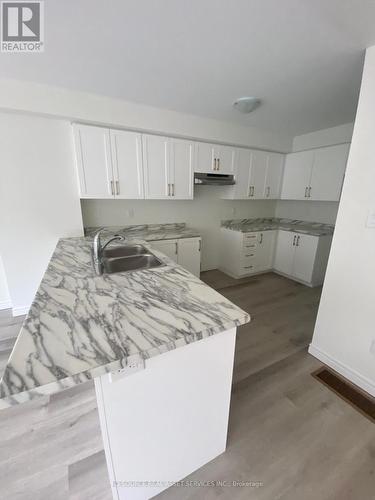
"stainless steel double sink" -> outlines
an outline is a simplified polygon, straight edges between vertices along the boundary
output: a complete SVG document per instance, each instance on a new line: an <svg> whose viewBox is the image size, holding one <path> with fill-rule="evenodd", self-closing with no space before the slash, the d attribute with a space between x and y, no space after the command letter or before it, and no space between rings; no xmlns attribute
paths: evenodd
<svg viewBox="0 0 375 500"><path fill-rule="evenodd" d="M132 271L140 270L158 267L163 265L163 262L154 255L146 248L142 245L138 244L131 245L126 245L107 248L104 249L102 259L103 272L108 274Z"/></svg>

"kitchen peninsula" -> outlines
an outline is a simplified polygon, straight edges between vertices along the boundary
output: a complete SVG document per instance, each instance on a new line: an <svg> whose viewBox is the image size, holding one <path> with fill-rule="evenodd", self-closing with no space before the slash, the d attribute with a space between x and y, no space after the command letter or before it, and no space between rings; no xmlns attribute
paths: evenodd
<svg viewBox="0 0 375 500"><path fill-rule="evenodd" d="M101 426L113 496L120 499L150 498L203 465L225 450L229 409L236 327L249 322L250 316L156 249L149 250L164 264L153 269L97 275L93 269L91 251L92 237L60 239L57 245L6 367L0 386L0 407L4 408L31 400L45 394L52 394L94 378ZM142 240L131 240L148 248L149 244ZM112 246L120 246L123 242L113 242Z"/></svg>

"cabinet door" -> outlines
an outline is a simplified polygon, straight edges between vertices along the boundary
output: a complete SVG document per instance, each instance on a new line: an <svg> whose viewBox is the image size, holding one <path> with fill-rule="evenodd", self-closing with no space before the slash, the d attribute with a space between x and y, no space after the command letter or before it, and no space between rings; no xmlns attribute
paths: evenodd
<svg viewBox="0 0 375 500"><path fill-rule="evenodd" d="M270 230L271 231L258 232L258 244L256 258L256 271L264 271L272 268L274 259L275 247L276 231Z"/></svg>
<svg viewBox="0 0 375 500"><path fill-rule="evenodd" d="M311 282L312 278L319 237L303 234L297 234L292 275L297 278L306 282Z"/></svg>
<svg viewBox="0 0 375 500"><path fill-rule="evenodd" d="M281 185L283 172L284 162L284 155L277 153L269 153L268 156L267 169L265 185L265 197L271 199L279 199L280 197Z"/></svg>
<svg viewBox="0 0 375 500"><path fill-rule="evenodd" d="M200 278L200 267L201 257L200 255L201 243L200 239L196 238L187 238L185 239L181 239L177 241L178 249L178 257L177 262L183 267L196 276Z"/></svg>
<svg viewBox="0 0 375 500"><path fill-rule="evenodd" d="M250 178L249 185L250 189L249 193L251 198L255 199L259 199L264 198L265 192L265 184L267 168L267 159L268 153L261 151L252 151L251 158Z"/></svg>
<svg viewBox="0 0 375 500"><path fill-rule="evenodd" d="M281 199L288 199L295 200L302 199L307 199L307 193L310 182L314 155L313 151L304 151L286 155L284 174L281 195Z"/></svg>
<svg viewBox="0 0 375 500"><path fill-rule="evenodd" d="M196 145L196 160L194 168L195 172L206 173L211 173L214 169L214 152L212 144L197 142Z"/></svg>
<svg viewBox="0 0 375 500"><path fill-rule="evenodd" d="M75 140L76 156L80 187L80 198L114 198L114 188L110 144L110 138L109 129L99 127L82 125L74 125L73 128Z"/></svg>
<svg viewBox="0 0 375 500"><path fill-rule="evenodd" d="M143 175L142 152L142 143L141 134L126 131L116 130L111 130L110 134L115 186L115 198L128 199L140 199L144 198L144 184Z"/></svg>
<svg viewBox="0 0 375 500"><path fill-rule="evenodd" d="M194 142L175 139L170 139L170 176L168 182L172 184L171 193L173 199L193 199L193 174L194 152Z"/></svg>
<svg viewBox="0 0 375 500"><path fill-rule="evenodd" d="M277 236L276 248L275 252L274 265L274 269L278 271L288 275L292 275L293 265L295 250L296 246L293 246L293 240L296 235L292 232L288 231L279 230Z"/></svg>
<svg viewBox="0 0 375 500"><path fill-rule="evenodd" d="M310 185L309 198L312 200L339 201L345 172L349 148L348 144L327 147L315 150L315 154Z"/></svg>
<svg viewBox="0 0 375 500"><path fill-rule="evenodd" d="M144 178L145 192L145 199L166 199L170 198L169 163L169 145L168 138L164 137L148 135L142 135L143 151Z"/></svg>
<svg viewBox="0 0 375 500"><path fill-rule="evenodd" d="M213 156L216 161L216 172L223 174L233 174L234 168L234 154L235 150L230 147L217 145L213 145Z"/></svg>
<svg viewBox="0 0 375 500"><path fill-rule="evenodd" d="M152 247L161 252L170 258L177 263L178 257L178 249L177 240L161 240L157 241L151 241L150 243Z"/></svg>
<svg viewBox="0 0 375 500"><path fill-rule="evenodd" d="M243 199L249 197L249 183L250 177L251 155L251 151L246 149L237 149L235 152L235 163L234 172L235 180L236 184L231 187L231 195L233 192L232 199Z"/></svg>

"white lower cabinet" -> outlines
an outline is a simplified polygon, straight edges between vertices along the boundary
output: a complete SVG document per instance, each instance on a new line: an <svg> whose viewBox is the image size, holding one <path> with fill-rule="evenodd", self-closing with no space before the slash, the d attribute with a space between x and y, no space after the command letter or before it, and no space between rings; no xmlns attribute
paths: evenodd
<svg viewBox="0 0 375 500"><path fill-rule="evenodd" d="M259 232L243 233L223 228L221 229L220 252L220 262L219 269L236 278L256 273L265 272L272 269L276 235L276 231L274 230Z"/></svg>
<svg viewBox="0 0 375 500"><path fill-rule="evenodd" d="M200 276L201 252L201 238L180 238L182 239L150 241L152 247L168 256L170 258L193 274L198 277Z"/></svg>
<svg viewBox="0 0 375 500"><path fill-rule="evenodd" d="M315 236L283 230L272 230L259 232L243 233L221 227L220 250L220 260L219 269L232 277L237 278L273 270L281 274L311 286L317 286L323 282L329 254L332 236L328 235L322 236Z"/></svg>
<svg viewBox="0 0 375 500"><path fill-rule="evenodd" d="M329 255L332 238L330 235L316 236L280 230L278 232L274 262L274 270L284 275L295 279L311 286L316 286L322 284L324 277Z"/></svg>

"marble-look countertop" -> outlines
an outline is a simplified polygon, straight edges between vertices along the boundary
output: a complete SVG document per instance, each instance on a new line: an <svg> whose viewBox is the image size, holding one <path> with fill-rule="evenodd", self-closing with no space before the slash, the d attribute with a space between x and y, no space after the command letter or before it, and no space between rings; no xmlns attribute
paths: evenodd
<svg viewBox="0 0 375 500"><path fill-rule="evenodd" d="M250 320L249 315L163 254L152 249L153 253L163 261L164 266L146 270L98 276L94 273L91 254L91 238L66 238L59 241L16 342L0 382L0 409L29 400L41 395L51 394L109 372L125 367L129 362L152 357L246 323ZM113 245L124 244L115 241Z"/></svg>
<svg viewBox="0 0 375 500"><path fill-rule="evenodd" d="M176 239L197 237L201 236L199 232L193 228L187 227L185 223L172 223L168 224L156 224L140 225L118 226L85 227L85 236L93 236L98 230L102 231L103 238L111 236L114 234L119 234L125 237L125 239L141 239L145 241L152 241L170 239Z"/></svg>
<svg viewBox="0 0 375 500"><path fill-rule="evenodd" d="M249 232L273 230L278 229L313 235L316 236L332 235L334 230L334 225L319 223L305 221L279 218L258 218L256 219L247 219L225 220L221 222L221 226L231 230L243 232Z"/></svg>

